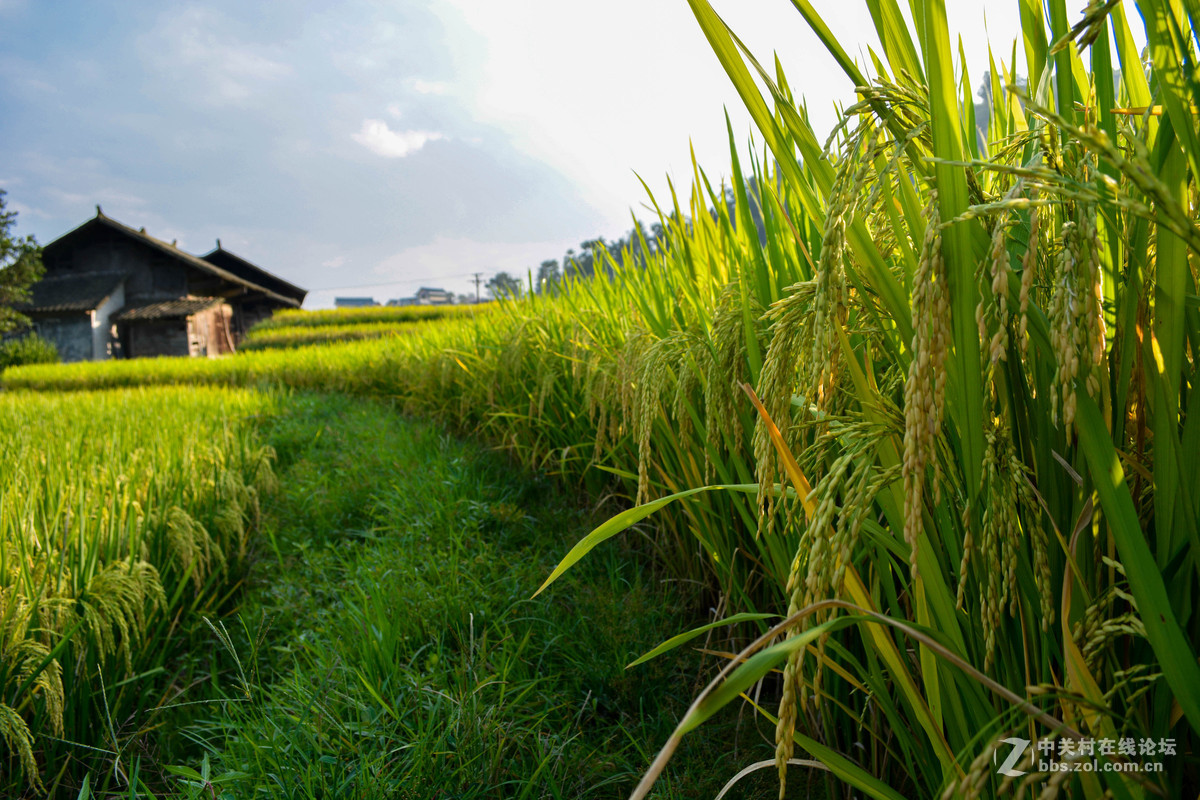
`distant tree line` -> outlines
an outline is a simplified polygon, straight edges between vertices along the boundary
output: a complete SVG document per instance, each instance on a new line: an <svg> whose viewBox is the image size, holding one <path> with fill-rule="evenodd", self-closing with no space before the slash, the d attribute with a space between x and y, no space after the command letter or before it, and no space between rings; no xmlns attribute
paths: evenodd
<svg viewBox="0 0 1200 800"><path fill-rule="evenodd" d="M640 220L634 219L635 226L618 239L610 241L601 236L581 242L578 250L570 247L562 257L543 260L527 277L516 276L504 271L496 273L485 285L490 297L515 296L520 297L527 291L530 277L536 294L553 294L566 277L592 277L599 268L611 274L612 268L605 260L605 252L617 266L633 265L644 268L648 254L651 258L667 247L670 226L680 225L690 229L691 220L672 213L666 220L666 224L655 222L647 226ZM757 202L759 195L757 181L753 176L747 182L747 192L751 200L750 214L761 241L765 242L766 231ZM724 189L722 200L736 226L737 218L734 213L736 193L732 186ZM708 212L716 219L719 212L711 207Z"/></svg>
<svg viewBox="0 0 1200 800"><path fill-rule="evenodd" d="M618 265L624 265L627 257L644 266L646 256L643 250L642 240L651 255L657 252L665 239L667 231L660 222L647 226L639 220L635 220L635 227L618 239L610 241L601 236L581 242L578 250L570 247L561 258L545 259L526 276L515 276L505 271L498 272L484 285L492 297L524 295L531 279L536 294L552 294L567 276L590 277L605 264L604 255L606 251Z"/></svg>

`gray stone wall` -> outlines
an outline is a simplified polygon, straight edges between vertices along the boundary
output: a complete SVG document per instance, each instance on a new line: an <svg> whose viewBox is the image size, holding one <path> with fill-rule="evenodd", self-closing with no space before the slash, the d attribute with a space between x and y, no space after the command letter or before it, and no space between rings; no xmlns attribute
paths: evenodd
<svg viewBox="0 0 1200 800"><path fill-rule="evenodd" d="M37 334L55 345L63 362L71 362L89 360L93 357L93 334L90 311L71 314L66 313L56 316L48 316L34 319L34 329Z"/></svg>

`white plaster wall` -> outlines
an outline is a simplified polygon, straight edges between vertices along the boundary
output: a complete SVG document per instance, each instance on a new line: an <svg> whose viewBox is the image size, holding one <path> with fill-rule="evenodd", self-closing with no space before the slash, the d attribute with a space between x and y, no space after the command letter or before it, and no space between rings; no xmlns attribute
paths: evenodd
<svg viewBox="0 0 1200 800"><path fill-rule="evenodd" d="M122 282L108 299L92 312L91 318L92 328L92 360L108 360L111 356L112 345L113 340L111 315L124 306L125 302L124 282Z"/></svg>

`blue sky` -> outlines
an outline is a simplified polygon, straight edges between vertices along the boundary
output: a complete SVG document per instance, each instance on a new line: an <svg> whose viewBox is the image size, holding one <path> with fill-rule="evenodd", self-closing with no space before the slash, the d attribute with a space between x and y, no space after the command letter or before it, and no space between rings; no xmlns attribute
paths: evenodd
<svg viewBox="0 0 1200 800"><path fill-rule="evenodd" d="M328 306L335 294L399 297L427 284L467 292L471 272L524 271L596 234L615 239L630 227L630 210L646 200L634 170L661 192L668 173L681 185L689 183L689 140L712 177L726 173L728 158L723 106L729 108L737 135L748 138L750 125L683 0L610 0L604 4L551 0L393 0L141 3L118 0L0 0L0 183L18 217L18 230L46 243L89 218L100 203L107 215L199 254L208 251L218 236L225 247L311 290L310 307ZM776 50L820 126L833 123L833 103L851 97L851 88L786 0L737 0L713 3L761 58ZM864 3L815 2L841 40L856 43L860 55L872 41ZM952 3L953 23L981 62L970 66L975 84L985 65L983 2ZM991 39L1007 54L1016 31L1015 1L987 3Z"/></svg>

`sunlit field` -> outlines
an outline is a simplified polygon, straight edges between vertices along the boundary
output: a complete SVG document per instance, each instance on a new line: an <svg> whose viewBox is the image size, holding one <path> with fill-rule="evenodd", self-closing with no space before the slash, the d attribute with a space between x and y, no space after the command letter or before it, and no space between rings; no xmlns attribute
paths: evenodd
<svg viewBox="0 0 1200 800"><path fill-rule="evenodd" d="M327 328L373 324L396 324L428 321L478 313L487 309L487 304L479 305L436 305L382 306L315 310L283 310L256 325L255 331L268 331L283 328L308 327Z"/></svg>
<svg viewBox="0 0 1200 800"><path fill-rule="evenodd" d="M411 322L372 322L316 326L312 325L296 325L254 328L239 345L239 352L270 349L302 347L307 345L320 344L404 335L412 332L425 323L424 321Z"/></svg>
<svg viewBox="0 0 1200 800"><path fill-rule="evenodd" d="M450 305L348 308L312 311L284 310L257 324L249 332L238 348L242 352L371 339L410 334L426 323L484 314L490 310L490 304L485 304L454 306Z"/></svg>

